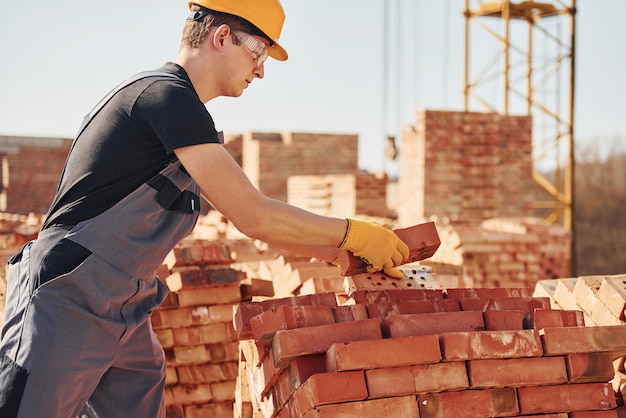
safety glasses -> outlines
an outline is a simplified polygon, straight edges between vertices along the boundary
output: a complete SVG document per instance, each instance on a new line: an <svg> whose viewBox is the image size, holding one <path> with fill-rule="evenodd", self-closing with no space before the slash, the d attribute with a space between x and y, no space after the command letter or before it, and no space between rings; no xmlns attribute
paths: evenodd
<svg viewBox="0 0 626 418"><path fill-rule="evenodd" d="M263 65L266 60L268 56L268 52L267 45L263 42L244 32L234 30L230 33L246 48L251 55L255 61L257 66Z"/></svg>

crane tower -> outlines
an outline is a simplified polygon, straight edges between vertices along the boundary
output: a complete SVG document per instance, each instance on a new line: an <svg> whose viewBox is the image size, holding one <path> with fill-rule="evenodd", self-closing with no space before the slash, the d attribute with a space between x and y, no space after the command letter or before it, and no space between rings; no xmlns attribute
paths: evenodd
<svg viewBox="0 0 626 418"><path fill-rule="evenodd" d="M558 223L571 232L572 246L571 259L572 275L576 266L574 211L574 107L575 0L571 0L567 5L558 0L551 2L521 1L515 3L509 0L495 1L477 1L465 0L465 56L464 107L467 112L474 103L489 111L505 114L527 114L533 117L533 178L544 192L546 200L537 199L534 206L550 223Z"/></svg>

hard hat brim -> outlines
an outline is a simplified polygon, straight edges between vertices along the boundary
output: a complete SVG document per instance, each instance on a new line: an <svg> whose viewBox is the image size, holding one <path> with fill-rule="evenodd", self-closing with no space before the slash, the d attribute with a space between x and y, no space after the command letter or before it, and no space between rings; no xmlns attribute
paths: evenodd
<svg viewBox="0 0 626 418"><path fill-rule="evenodd" d="M288 58L288 54L284 48L276 42L275 41L273 45L269 47L268 48L268 52L269 56L279 61L286 61Z"/></svg>

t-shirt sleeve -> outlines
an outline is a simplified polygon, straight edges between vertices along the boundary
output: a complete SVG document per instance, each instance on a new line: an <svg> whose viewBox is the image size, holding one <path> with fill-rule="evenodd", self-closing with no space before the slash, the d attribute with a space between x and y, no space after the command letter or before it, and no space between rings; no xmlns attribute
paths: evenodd
<svg viewBox="0 0 626 418"><path fill-rule="evenodd" d="M138 99L133 113L147 124L147 128L152 130L161 141L167 153L172 153L175 149L187 146L208 143L219 143L218 133L213 120L205 106L200 100L194 90L184 81L158 80L147 87Z"/></svg>

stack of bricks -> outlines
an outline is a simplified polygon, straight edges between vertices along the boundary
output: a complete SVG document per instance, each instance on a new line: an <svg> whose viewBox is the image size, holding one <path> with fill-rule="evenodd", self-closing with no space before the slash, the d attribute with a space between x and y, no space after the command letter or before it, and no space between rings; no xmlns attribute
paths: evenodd
<svg viewBox="0 0 626 418"><path fill-rule="evenodd" d="M381 417L462 418L518 416L553 418L618 418L623 408L610 383L614 375L612 360L626 351L626 326L585 326L583 312L551 309L548 297L532 297L528 288L446 289L356 290L342 305L332 293L241 303L236 310L234 324L239 340L240 358L235 417Z"/></svg>
<svg viewBox="0 0 626 418"><path fill-rule="evenodd" d="M233 322L233 311L241 302L274 298L279 295L342 291L344 278L339 267L286 251L270 250L247 239L206 239L190 236L178 244L167 256L157 275L167 286L170 291L169 298L152 313L152 325L166 353L167 368L165 397L168 418L232 417L235 398L240 391L236 387L239 363L239 349Z"/></svg>
<svg viewBox="0 0 626 418"><path fill-rule="evenodd" d="M238 135L225 135L226 148L232 152L236 159L241 158L240 164L246 174L257 188L267 196L283 201L287 201L287 181L290 176L301 175L354 174L359 172L358 161L358 136L351 134L334 134L290 132L248 132Z"/></svg>
<svg viewBox="0 0 626 418"><path fill-rule="evenodd" d="M3 169L1 174L3 187L0 191L0 195L2 199L2 210L9 213L26 214L30 212L41 213L46 213L56 190L60 173L62 172L67 155L72 143L72 138L30 137L24 137L4 136L0 135L0 149L2 149L2 163Z"/></svg>
<svg viewBox="0 0 626 418"><path fill-rule="evenodd" d="M460 112L417 110L415 125L404 129L400 157L400 174L398 184L398 216L400 225L410 225L433 216L446 216L466 221L477 222L494 217L529 216L533 215L532 142L532 119L528 116L503 115L495 113Z"/></svg>
<svg viewBox="0 0 626 418"><path fill-rule="evenodd" d="M495 218L476 224L458 221L436 222L443 243L431 260L464 267L465 275L457 283L446 283L444 287L524 287L533 288L538 281L568 276L570 268L570 234L558 225L549 225L533 218Z"/></svg>
<svg viewBox="0 0 626 418"><path fill-rule="evenodd" d="M167 367L165 397L168 418L232 417L238 366L238 351L237 340L232 323L234 306L242 301L241 281L245 279L245 274L229 266L233 261L228 246L219 241L209 241L189 239L177 245L168 256L158 274L170 290L169 298L152 314L152 324L158 338L166 353Z"/></svg>
<svg viewBox="0 0 626 418"><path fill-rule="evenodd" d="M550 300L552 308L567 311L575 310L583 312L585 323L592 326L626 326L626 274L621 275L589 276L573 277L539 281L535 287L533 295L539 297L544 297ZM626 371L624 363L624 356L618 356L614 361L615 376L612 382L613 388L622 398L626 397Z"/></svg>
<svg viewBox="0 0 626 418"><path fill-rule="evenodd" d="M356 215L389 217L391 213L387 206L387 184L388 180L386 174L358 173L360 174L340 174L317 176L290 176L287 181L288 201L291 204L318 214L328 216L354 217Z"/></svg>

